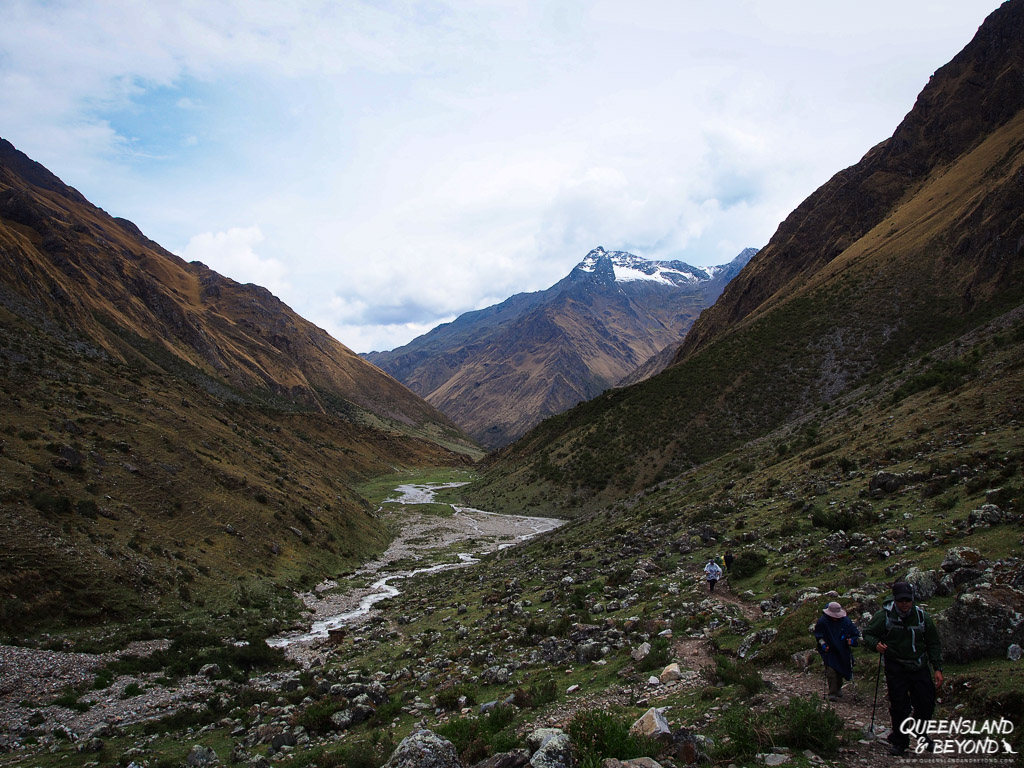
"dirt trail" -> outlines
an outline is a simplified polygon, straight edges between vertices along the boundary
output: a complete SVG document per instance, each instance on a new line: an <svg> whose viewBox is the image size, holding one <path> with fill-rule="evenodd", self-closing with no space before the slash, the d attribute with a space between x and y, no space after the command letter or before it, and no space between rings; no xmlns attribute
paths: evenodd
<svg viewBox="0 0 1024 768"><path fill-rule="evenodd" d="M822 701L843 719L847 729L860 733L861 737L827 760L829 764L865 768L909 768L922 765L943 766L943 757L927 755L898 758L889 755L887 742L880 740L889 730L889 717L884 675L880 676L873 721L872 716L877 666L870 658L858 656L853 680L844 684L842 698L834 702L825 702L826 688L823 665L815 652L807 671L795 667L774 666L761 670L762 677L768 684L768 689L744 703L756 710L785 706L791 698ZM637 686L616 686L598 694L576 700L550 714L549 724L564 727L578 710L636 703L638 699L645 699L654 707L663 706L679 688L652 689L647 696L637 696ZM713 650L706 637L677 637L673 643L674 657L684 671L699 672L714 665ZM760 607L742 598L720 581L713 593L707 591L706 582L694 590L702 598L736 606L749 621L761 617ZM673 728L685 727L700 734L709 721L690 723L679 722L670 710L665 714ZM703 676L695 678L679 684L688 687L701 687L707 684Z"/></svg>
<svg viewBox="0 0 1024 768"><path fill-rule="evenodd" d="M888 766L941 765L944 759L940 756L910 755L906 758L896 758L888 754L888 743L879 738L888 733L890 724L884 674L878 675L878 666L872 657L856 654L853 680L844 684L842 698L833 702L826 701L826 687L823 664L815 652L806 670L800 671L795 663L791 666L773 666L762 670L762 677L770 687L750 702L750 707L783 706L793 697L809 700L817 699L835 710L845 723L847 729L862 733L861 738L848 746L833 760L836 764L873 768ZM697 670L714 664L711 648L705 638L687 638L676 642L676 648L681 664ZM737 606L749 621L761 617L760 607L741 598L730 589L727 581L719 584L707 597L718 602ZM808 651L813 647L809 636Z"/></svg>

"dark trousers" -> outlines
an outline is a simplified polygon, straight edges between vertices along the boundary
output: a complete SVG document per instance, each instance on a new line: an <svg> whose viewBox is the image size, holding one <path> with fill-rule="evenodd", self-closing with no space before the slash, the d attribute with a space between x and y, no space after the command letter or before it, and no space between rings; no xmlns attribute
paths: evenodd
<svg viewBox="0 0 1024 768"><path fill-rule="evenodd" d="M887 659L885 665L886 678L893 731L888 740L897 748L906 749L909 745L911 737L901 732L900 726L907 718L912 716L918 720L928 720L932 718L935 704L935 690L929 667L925 666L916 670L911 670L896 662L891 662Z"/></svg>
<svg viewBox="0 0 1024 768"><path fill-rule="evenodd" d="M709 592L713 592L717 581L716 579L710 579L708 580L709 588Z"/></svg>

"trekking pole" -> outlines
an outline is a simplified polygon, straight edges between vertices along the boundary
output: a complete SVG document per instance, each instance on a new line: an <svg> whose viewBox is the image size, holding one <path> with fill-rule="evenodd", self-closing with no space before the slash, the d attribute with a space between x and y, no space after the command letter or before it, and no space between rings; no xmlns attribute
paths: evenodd
<svg viewBox="0 0 1024 768"><path fill-rule="evenodd" d="M883 653L879 653L879 661L876 673L876 682L872 712L871 721L868 732L869 734L874 735L875 732L874 725L877 703L877 699L880 679L880 675L882 664Z"/></svg>

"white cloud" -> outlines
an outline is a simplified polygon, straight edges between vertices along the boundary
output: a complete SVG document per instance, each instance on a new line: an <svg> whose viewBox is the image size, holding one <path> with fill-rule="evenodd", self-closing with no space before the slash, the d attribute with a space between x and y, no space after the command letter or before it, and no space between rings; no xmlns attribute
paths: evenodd
<svg viewBox="0 0 1024 768"><path fill-rule="evenodd" d="M552 285L596 245L704 265L723 263L747 246L763 246L783 217L819 185L892 132L931 73L958 52L1000 0L915 0L834 4L799 1L706 3L672 0L561 2L418 0L294 0L149 0L5 0L0 35L0 129L5 137L109 212L134 220L147 235L238 280L261 283L354 349L386 348L489 300Z"/></svg>
<svg viewBox="0 0 1024 768"><path fill-rule="evenodd" d="M265 287L280 298L291 292L291 286L287 279L289 268L275 258L263 258L256 253L255 248L265 239L258 225L245 228L236 227L223 232L198 234L192 237L183 251L179 255L187 261L199 261L223 275L241 283L252 283Z"/></svg>

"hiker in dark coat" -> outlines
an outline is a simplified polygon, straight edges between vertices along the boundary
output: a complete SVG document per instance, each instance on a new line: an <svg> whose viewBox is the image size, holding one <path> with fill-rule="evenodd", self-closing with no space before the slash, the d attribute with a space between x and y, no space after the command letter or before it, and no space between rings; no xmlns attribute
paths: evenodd
<svg viewBox="0 0 1024 768"><path fill-rule="evenodd" d="M830 602L815 625L814 633L818 646L818 650L825 664L826 679L828 684L828 700L834 701L842 697L842 687L844 680L852 680L853 666L853 655L852 648L856 646L861 636L860 632L847 615L845 611L838 602Z"/></svg>
<svg viewBox="0 0 1024 768"><path fill-rule="evenodd" d="M730 552L725 552L724 559L725 568L727 572L731 570L731 566L735 558L735 556Z"/></svg>
<svg viewBox="0 0 1024 768"><path fill-rule="evenodd" d="M902 731L901 726L910 716L919 721L931 720L934 710L937 690L943 683L941 644L938 632L933 621L922 608L914 603L913 587L905 582L896 582L892 587L893 600L884 604L883 609L875 613L864 632L865 646L883 654L893 730L889 737L891 755L904 755L909 745L910 736ZM934 669L934 684L928 667Z"/></svg>

